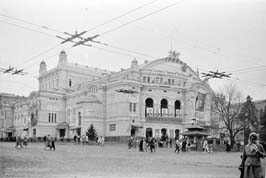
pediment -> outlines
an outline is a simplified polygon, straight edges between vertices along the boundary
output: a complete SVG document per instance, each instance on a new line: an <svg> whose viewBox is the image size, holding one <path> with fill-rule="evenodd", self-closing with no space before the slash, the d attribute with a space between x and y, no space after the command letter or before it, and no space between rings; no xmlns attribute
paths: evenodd
<svg viewBox="0 0 266 178"><path fill-rule="evenodd" d="M159 59L148 63L144 66L141 67L142 71L162 72L165 73L180 75L187 77L190 77L196 80L200 81L200 79L198 75L192 70L190 66L189 66L178 58L167 57L165 58Z"/></svg>

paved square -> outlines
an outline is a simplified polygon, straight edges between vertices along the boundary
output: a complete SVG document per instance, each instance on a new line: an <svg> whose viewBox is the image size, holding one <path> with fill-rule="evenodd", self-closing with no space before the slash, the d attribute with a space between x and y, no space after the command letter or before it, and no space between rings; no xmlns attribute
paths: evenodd
<svg viewBox="0 0 266 178"><path fill-rule="evenodd" d="M115 177L131 178L135 177L160 178L166 177L169 178L173 177L188 178L234 178L239 177L238 167L240 163L240 153L236 153L216 152L213 154L198 152L189 152L177 154L173 152L175 149L157 149L155 153L145 152L140 152L136 149L129 150L126 144L108 144L104 147L98 147L94 145L90 145L56 144L56 151L44 151L44 144L38 143L30 143L28 149L14 149L14 143L0 143L1 177L35 177L59 177L70 178Z"/></svg>

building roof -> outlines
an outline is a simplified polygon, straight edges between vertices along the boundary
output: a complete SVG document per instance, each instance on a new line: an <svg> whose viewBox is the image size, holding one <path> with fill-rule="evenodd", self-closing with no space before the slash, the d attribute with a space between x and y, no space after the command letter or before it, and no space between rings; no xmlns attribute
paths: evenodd
<svg viewBox="0 0 266 178"><path fill-rule="evenodd" d="M66 122L61 122L63 123L59 123L56 127L56 129L65 129L69 127L69 124Z"/></svg>
<svg viewBox="0 0 266 178"><path fill-rule="evenodd" d="M182 133L179 134L186 136L206 136L211 135L209 133L202 131L186 131Z"/></svg>

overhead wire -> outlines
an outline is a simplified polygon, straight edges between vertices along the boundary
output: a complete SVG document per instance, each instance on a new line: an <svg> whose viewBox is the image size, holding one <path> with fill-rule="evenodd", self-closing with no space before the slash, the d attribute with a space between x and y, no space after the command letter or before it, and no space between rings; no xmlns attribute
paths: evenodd
<svg viewBox="0 0 266 178"><path fill-rule="evenodd" d="M150 16L160 12L167 9L175 6L179 4L180 4L186 0L182 0L171 4L159 9L145 15L135 19L123 24L117 26L113 28L102 33L100 33L100 37L101 36L108 33L112 32L123 27L135 22Z"/></svg>
<svg viewBox="0 0 266 178"><path fill-rule="evenodd" d="M26 27L16 24L8 22L1 20L0 21L2 23L4 23L10 25L15 26L19 28L23 28L22 29L34 32L40 33L47 36L52 37L54 38L55 36L41 31L33 29Z"/></svg>
<svg viewBox="0 0 266 178"><path fill-rule="evenodd" d="M47 27L49 26L42 25L38 25L38 24L27 21L26 20L15 17L12 17L12 16L1 13L0 12L0 16L8 18L14 20L18 21L34 26L47 30L59 33L63 33L63 34L65 33L61 31L53 28Z"/></svg>
<svg viewBox="0 0 266 178"><path fill-rule="evenodd" d="M266 65L262 66L251 67L245 68L233 70L230 71L230 70L227 72L234 73L240 73L254 71L261 71L266 69Z"/></svg>
<svg viewBox="0 0 266 178"><path fill-rule="evenodd" d="M128 15L131 14L131 13L143 8L144 7L152 4L156 2L157 1L159 0L155 0L151 1L142 5L127 12L115 17L110 19L111 20L107 20L107 21L96 26L86 31L92 31L100 27L110 23L120 18Z"/></svg>

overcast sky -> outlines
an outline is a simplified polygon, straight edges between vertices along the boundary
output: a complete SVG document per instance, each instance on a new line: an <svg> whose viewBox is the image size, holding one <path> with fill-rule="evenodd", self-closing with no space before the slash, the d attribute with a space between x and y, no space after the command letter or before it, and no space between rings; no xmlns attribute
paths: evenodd
<svg viewBox="0 0 266 178"><path fill-rule="evenodd" d="M0 68L7 68L11 65L19 69L23 69L30 74L23 76L0 73L0 92L11 93L28 96L30 92L38 89L38 82L36 77L38 76L39 64L42 60L46 61L49 70L57 65L59 51L66 50L69 62L115 71L129 67L131 60L135 57L140 64L147 60L154 60L158 58L166 57L171 49L178 51L180 55L180 59L185 62L195 70L199 69L199 73L217 69L221 72L232 72L232 79L211 79L210 84L215 92L229 82L235 82L244 96L250 95L254 100L266 99L266 32L266 1L260 0L230 0L226 1L212 0L144 0L33 0L0 0ZM91 43L95 47L80 46L73 48L71 43L59 45L61 41L55 36L68 37L61 32L75 33L76 29L78 32L89 31L82 37L87 37L100 34L95 40L108 44L107 46ZM125 15L112 21L111 20L121 15ZM122 48L125 50L120 50L114 47Z"/></svg>

